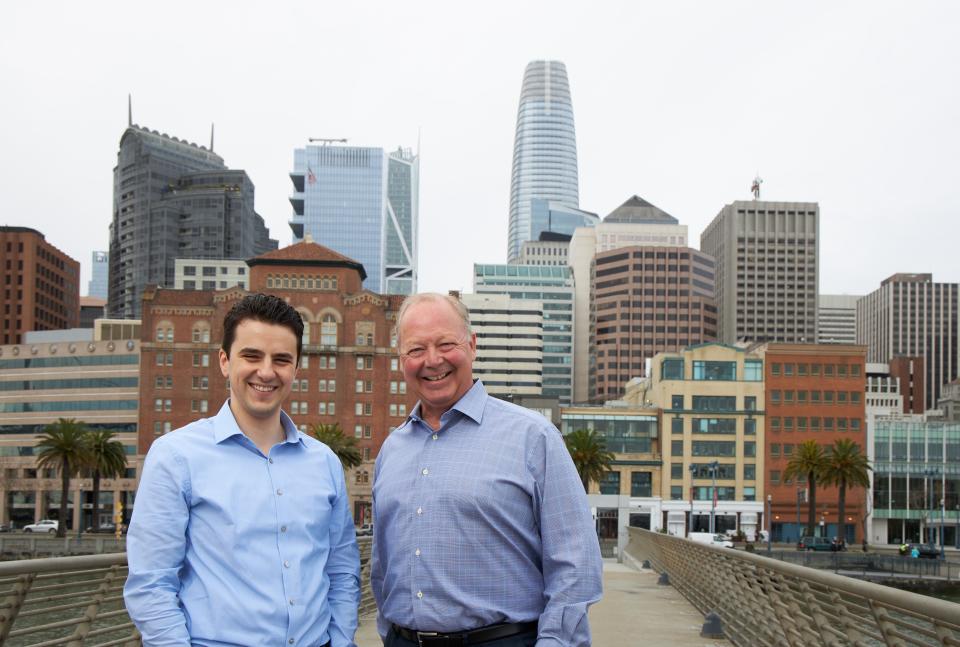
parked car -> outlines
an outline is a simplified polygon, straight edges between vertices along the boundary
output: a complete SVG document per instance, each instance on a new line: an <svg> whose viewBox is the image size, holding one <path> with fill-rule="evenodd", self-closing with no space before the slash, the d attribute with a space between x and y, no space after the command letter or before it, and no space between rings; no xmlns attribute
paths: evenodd
<svg viewBox="0 0 960 647"><path fill-rule="evenodd" d="M29 533L44 533L55 534L58 529L58 521L56 520L44 519L32 524L25 525L22 530Z"/></svg>
<svg viewBox="0 0 960 647"><path fill-rule="evenodd" d="M695 542L725 547L733 548L733 543L726 535L706 532L691 532L688 536L689 539Z"/></svg>
<svg viewBox="0 0 960 647"><path fill-rule="evenodd" d="M906 553L908 556L912 554L913 549L916 548L920 558L935 559L940 559L940 550L938 546L934 544L923 544L915 543L913 544L909 544Z"/></svg>
<svg viewBox="0 0 960 647"><path fill-rule="evenodd" d="M364 524L356 528L356 537L368 536L372 536L373 532L373 524Z"/></svg>
<svg viewBox="0 0 960 647"><path fill-rule="evenodd" d="M0 524L0 533L6 533L14 531L14 526L12 522L10 523L4 523Z"/></svg>
<svg viewBox="0 0 960 647"><path fill-rule="evenodd" d="M798 550L813 551L833 551L837 550L837 543L826 537L803 536L799 541L797 547Z"/></svg>
<svg viewBox="0 0 960 647"><path fill-rule="evenodd" d="M87 527L84 532L98 534L116 534L116 524L109 522L97 527ZM125 534L127 529L126 524L121 524L121 533Z"/></svg>

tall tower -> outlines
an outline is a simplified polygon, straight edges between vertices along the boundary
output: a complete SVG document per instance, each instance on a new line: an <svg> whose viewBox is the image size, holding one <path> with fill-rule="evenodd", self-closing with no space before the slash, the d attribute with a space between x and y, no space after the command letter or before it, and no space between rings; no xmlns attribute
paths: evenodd
<svg viewBox="0 0 960 647"><path fill-rule="evenodd" d="M368 273L363 287L377 293L390 294L411 294L417 291L417 260L419 156L408 149L399 148L387 154L382 148L327 145L309 145L294 151L294 169L290 175L295 190L290 198L293 214L289 222L295 243L303 241L309 235L313 241L359 261Z"/></svg>
<svg viewBox="0 0 960 647"><path fill-rule="evenodd" d="M508 243L508 263L518 262L523 242L538 239L531 226L531 199L539 198L576 208L579 203L577 153L572 103L565 65L557 61L533 61L525 69L517 118L512 169Z"/></svg>

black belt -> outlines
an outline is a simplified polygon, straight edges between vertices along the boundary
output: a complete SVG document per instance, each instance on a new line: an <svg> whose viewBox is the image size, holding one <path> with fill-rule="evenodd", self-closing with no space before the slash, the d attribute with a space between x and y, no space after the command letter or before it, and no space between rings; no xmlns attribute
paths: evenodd
<svg viewBox="0 0 960 647"><path fill-rule="evenodd" d="M490 641L530 632L535 632L538 627L538 622L527 622L525 623L505 623L462 632L443 633L439 632L421 632L394 625L393 630L401 637L416 644L421 647L458 647Z"/></svg>

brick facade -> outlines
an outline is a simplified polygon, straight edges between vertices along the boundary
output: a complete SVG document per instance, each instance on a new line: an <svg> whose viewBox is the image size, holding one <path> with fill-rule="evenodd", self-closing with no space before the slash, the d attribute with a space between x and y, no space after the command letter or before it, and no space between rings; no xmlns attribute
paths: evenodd
<svg viewBox="0 0 960 647"><path fill-rule="evenodd" d="M360 286L365 275L362 265L320 245L304 242L250 259L250 291L278 294L299 311L305 323L302 358L296 384L284 409L301 429L308 430L310 425L339 423L345 434L357 437L365 463L346 474L357 523L368 521L374 458L391 429L401 424L416 401L407 393L394 342L393 327L403 296L373 294ZM139 452L146 453L153 439L201 417L214 416L228 396L226 381L220 373L218 353L222 338L222 321L231 306L249 292L237 287L219 291L185 291L151 287L144 292L142 323L142 369L140 385Z"/></svg>

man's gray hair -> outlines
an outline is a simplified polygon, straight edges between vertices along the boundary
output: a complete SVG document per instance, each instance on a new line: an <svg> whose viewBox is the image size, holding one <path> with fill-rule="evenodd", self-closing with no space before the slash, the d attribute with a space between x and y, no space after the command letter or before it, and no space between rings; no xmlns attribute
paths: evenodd
<svg viewBox="0 0 960 647"><path fill-rule="evenodd" d="M445 302L451 307L463 323L468 335L472 333L469 311L463 303L457 296L432 292L425 292L408 296L402 303L397 316L395 329L397 336L398 347L400 343L400 332L403 320L408 310L414 306L427 302Z"/></svg>

